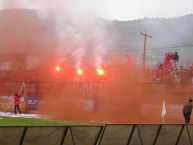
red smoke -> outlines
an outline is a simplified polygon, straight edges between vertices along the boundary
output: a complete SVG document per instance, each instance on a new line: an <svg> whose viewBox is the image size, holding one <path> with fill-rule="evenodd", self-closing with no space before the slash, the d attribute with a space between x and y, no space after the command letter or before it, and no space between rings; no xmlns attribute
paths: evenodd
<svg viewBox="0 0 193 145"><path fill-rule="evenodd" d="M37 58L39 62L44 62L51 59L55 56L57 44L56 35L52 22L48 19L44 20L41 20L38 16L36 11L30 10L25 10L14 9L10 10L0 10L0 17L1 21L0 32L0 42L1 46L0 53L23 54Z"/></svg>
<svg viewBox="0 0 193 145"><path fill-rule="evenodd" d="M177 123L182 122L181 108L188 98L193 92L191 87L186 90L182 90L177 84L173 83L165 84L145 83L143 71L137 66L133 65L131 60L130 62L122 60L124 54L119 57L117 52L110 52L109 50L109 57L113 53L116 58L112 57L108 60L114 60L108 72L105 72L105 81L90 81L86 82L79 77L74 84L72 80L62 83L62 82L54 84L54 92L46 97L44 97L44 102L40 111L42 114L46 114L53 118L55 118L72 121L94 122L131 123L158 123L162 122L161 113L161 107L164 98L166 101L166 105L168 106L167 115L165 119L166 122L173 122ZM1 23L0 30L0 35L1 53L25 53L36 57L42 62L47 62L47 66L55 56L56 49L58 48L57 38L53 22L48 19L44 20L39 19L35 11L13 10L2 10L0 14ZM103 39L98 43L95 36L101 35L100 31L94 32L97 34L93 36L93 28L85 34L89 35L80 35L79 38L86 38L84 36L88 36L86 45L89 45L84 51L85 58L96 59L105 53L103 48L98 44L102 43ZM79 43L75 45L71 39L71 37L61 37L59 41L65 43L60 46L64 46L63 57L68 58L72 57L72 48L76 47ZM96 42L99 46L96 48L92 42ZM82 47L79 51L82 52ZM36 78L38 76L33 74ZM67 48L70 48L69 52Z"/></svg>
<svg viewBox="0 0 193 145"><path fill-rule="evenodd" d="M54 118L71 121L92 122L102 123L106 122L111 123L162 123L161 112L162 103L164 99L166 100L167 110L167 114L165 118L167 123L182 123L183 119L181 115L181 110L182 106L186 101L188 97L187 94L189 94L191 89L184 95L181 94L174 89L170 90L165 84L143 83L144 79L143 71L139 68L126 62L120 61L122 62L114 62L110 71L112 73L106 78L105 82L81 82L73 83L67 82L63 84L59 84L56 86L57 90L55 96L51 96L44 99L44 102L41 111L42 114L46 114ZM180 97L184 98L182 101L178 99Z"/></svg>

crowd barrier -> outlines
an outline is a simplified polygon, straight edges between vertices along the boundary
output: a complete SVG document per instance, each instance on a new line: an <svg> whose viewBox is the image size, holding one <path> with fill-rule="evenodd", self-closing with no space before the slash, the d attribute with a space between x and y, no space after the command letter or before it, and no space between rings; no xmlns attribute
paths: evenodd
<svg viewBox="0 0 193 145"><path fill-rule="evenodd" d="M193 145L193 125L175 124L107 124L105 125L83 125L61 126L0 126L0 145Z"/></svg>

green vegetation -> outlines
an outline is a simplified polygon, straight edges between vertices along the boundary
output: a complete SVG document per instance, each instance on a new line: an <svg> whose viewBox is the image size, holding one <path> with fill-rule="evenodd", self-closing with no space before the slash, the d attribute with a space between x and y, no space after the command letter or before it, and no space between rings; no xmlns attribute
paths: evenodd
<svg viewBox="0 0 193 145"><path fill-rule="evenodd" d="M57 126L64 125L62 126L67 125L79 125L80 123L60 121L56 120L47 120L43 119L31 118L24 118L16 117L18 118L12 117L0 117L0 126L29 126L27 125L32 126Z"/></svg>

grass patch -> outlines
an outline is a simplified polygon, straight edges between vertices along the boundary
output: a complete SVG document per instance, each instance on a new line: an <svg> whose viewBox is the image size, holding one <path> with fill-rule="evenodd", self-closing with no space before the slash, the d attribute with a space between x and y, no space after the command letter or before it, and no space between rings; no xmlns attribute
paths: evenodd
<svg viewBox="0 0 193 145"><path fill-rule="evenodd" d="M14 117L0 117L0 126L58 126L62 125L60 126L69 125L80 125L80 123L73 122L69 122L54 120L39 119L35 118L30 118Z"/></svg>

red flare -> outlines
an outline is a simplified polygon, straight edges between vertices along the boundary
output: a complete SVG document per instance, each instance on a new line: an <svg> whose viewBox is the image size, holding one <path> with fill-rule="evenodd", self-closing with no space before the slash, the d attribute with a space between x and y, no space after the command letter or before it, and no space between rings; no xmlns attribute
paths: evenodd
<svg viewBox="0 0 193 145"><path fill-rule="evenodd" d="M62 69L58 66L56 66L55 69L55 71L60 72L61 70Z"/></svg>
<svg viewBox="0 0 193 145"><path fill-rule="evenodd" d="M77 75L82 76L83 74L83 73L82 69L78 68L77 71Z"/></svg>
<svg viewBox="0 0 193 145"><path fill-rule="evenodd" d="M105 72L104 69L98 68L96 71L99 76L103 76Z"/></svg>

